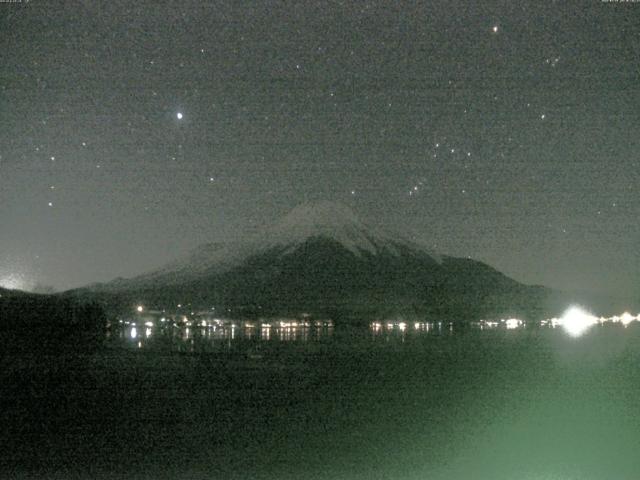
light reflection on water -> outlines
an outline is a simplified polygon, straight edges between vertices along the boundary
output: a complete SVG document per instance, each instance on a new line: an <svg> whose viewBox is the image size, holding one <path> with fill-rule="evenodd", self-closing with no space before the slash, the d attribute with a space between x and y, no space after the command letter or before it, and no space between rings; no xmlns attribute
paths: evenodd
<svg viewBox="0 0 640 480"><path fill-rule="evenodd" d="M138 348L168 348L173 350L198 351L217 350L229 348L233 345L243 343L273 343L277 342L296 343L316 342L331 338L334 332L333 322L323 322L316 324L292 324L288 322L260 322L238 321L228 323L191 326L168 324L156 325L147 321L144 331L144 337L138 327L131 321L128 325L123 324L112 338L126 346Z"/></svg>
<svg viewBox="0 0 640 480"><path fill-rule="evenodd" d="M330 320L313 321L285 319L264 321L212 320L190 320L185 317L180 321L169 321L163 317L158 322L151 317L120 320L110 335L111 341L119 341L126 346L138 348L161 348L182 351L201 351L230 349L236 344L295 343L318 342L329 339L334 335L334 323ZM367 331L369 338L390 340L396 339L402 342L409 338L460 334L466 331L515 331L540 328L553 329L562 325L569 335L576 336L576 329L570 329L569 315L562 318L528 322L514 318L498 320L484 320L462 323L439 321L410 321L403 319L389 319L370 322L367 329L361 330L364 335ZM580 321L588 317L588 325L581 325L580 335L586 333L588 329L607 324L617 324L626 328L633 322L637 321L638 317L626 314L607 318L599 318L583 315L578 315ZM570 312L579 311L574 308Z"/></svg>
<svg viewBox="0 0 640 480"><path fill-rule="evenodd" d="M547 471L560 473L566 463L590 467L619 465L635 467L637 435L637 365L640 328L635 317L626 315L597 322L578 341L564 332L561 321L526 323L512 319L469 323L427 322L406 318L381 319L353 329L293 321L257 321L191 322L190 326L135 317L112 334L124 346L145 351L166 347L181 352L225 352L232 349L245 355L241 362L211 362L206 358L175 360L181 356L125 355L132 363L116 363L122 369L123 385L137 388L130 378L140 378L140 392L150 392L149 385L163 385L144 408L149 408L149 415L139 415L138 394L130 396L135 402L134 414L121 424L144 432L143 439L159 437L177 427L176 444L179 452L225 449L225 455L234 455L238 444L231 440L208 440L221 423L229 425L224 438L234 439L248 430L247 445L228 463L237 468L247 451L260 452L250 460L271 458L273 451L282 452L278 460L289 468L293 459L322 472L334 457L337 465L355 464L367 473L378 469L390 478L479 479L542 478L637 478L630 475L545 475ZM136 426L173 403L177 392L188 392L175 401L179 411L198 412L192 415L175 414L183 422L176 427L159 422L154 426ZM148 440L143 440L145 454L156 452L155 462L162 463L165 453ZM206 455L212 464L203 463L203 471L214 471L225 456ZM301 352L326 352L339 352L326 362L319 356L297 355ZM300 400L301 408L282 408L281 398ZM414 465L416 476L403 475L403 465ZM282 438L276 449L262 439ZM139 376L140 366L151 366L148 377ZM265 422L276 410L280 416L277 422ZM123 444L129 438L127 429L120 427ZM322 478L338 478L335 469ZM251 398L239 409L237 399ZM343 335L347 329L356 333L354 337ZM537 330L544 335L528 335ZM323 340L324 347L313 350Z"/></svg>

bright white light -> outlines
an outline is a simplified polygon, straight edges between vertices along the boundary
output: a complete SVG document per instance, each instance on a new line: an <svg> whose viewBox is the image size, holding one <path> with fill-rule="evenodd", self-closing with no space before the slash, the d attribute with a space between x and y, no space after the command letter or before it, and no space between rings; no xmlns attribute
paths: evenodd
<svg viewBox="0 0 640 480"><path fill-rule="evenodd" d="M180 112L178 112L177 115L176 114L178 120L181 120L183 118L183 114Z"/></svg>
<svg viewBox="0 0 640 480"><path fill-rule="evenodd" d="M139 307L138 305L136 309L139 313L143 312L143 308L144 310L143 306L139 305Z"/></svg>
<svg viewBox="0 0 640 480"><path fill-rule="evenodd" d="M621 316L620 319L621 323L626 327L627 326L633 321L635 320L635 317L633 316L628 312L624 312Z"/></svg>
<svg viewBox="0 0 640 480"><path fill-rule="evenodd" d="M12 290L17 290L26 289L27 286L22 275L18 274L10 274L6 276L0 277L0 287Z"/></svg>
<svg viewBox="0 0 640 480"><path fill-rule="evenodd" d="M153 327L154 325L154 323L150 321L146 321L148 322L145 322L145 326L148 327Z"/></svg>
<svg viewBox="0 0 640 480"><path fill-rule="evenodd" d="M398 325L398 326L400 330L401 331L405 331L406 329L406 323L404 322L400 322Z"/></svg>
<svg viewBox="0 0 640 480"><path fill-rule="evenodd" d="M510 318L510 319L505 320L506 328L509 329L515 329L522 325L522 321L518 319L514 318Z"/></svg>
<svg viewBox="0 0 640 480"><path fill-rule="evenodd" d="M578 337L582 335L593 325L597 322L597 318L577 307L572 307L566 311L561 319L561 323L566 332L571 336Z"/></svg>
<svg viewBox="0 0 640 480"><path fill-rule="evenodd" d="M137 337L137 328L135 327L134 326L131 330L130 335L132 339L138 338Z"/></svg>
<svg viewBox="0 0 640 480"><path fill-rule="evenodd" d="M492 31L495 33L499 32L498 31L498 27L499 26L495 25L492 27Z"/></svg>

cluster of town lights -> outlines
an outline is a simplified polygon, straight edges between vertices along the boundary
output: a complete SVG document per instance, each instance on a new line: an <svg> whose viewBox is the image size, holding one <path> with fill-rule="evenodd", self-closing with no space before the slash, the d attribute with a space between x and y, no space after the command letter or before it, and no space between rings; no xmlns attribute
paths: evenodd
<svg viewBox="0 0 640 480"><path fill-rule="evenodd" d="M588 331L592 326L607 323L619 323L626 327L631 323L635 321L640 321L640 314L635 316L626 311L621 316L615 315L611 317L597 317L577 306L572 306L566 310L561 317L543 320L539 322L541 326L561 327L565 330L567 334L573 337L579 337ZM525 322L514 318L491 322L482 320L481 325L492 327L501 325L505 325L507 329L517 328L523 326Z"/></svg>
<svg viewBox="0 0 640 480"><path fill-rule="evenodd" d="M516 318L509 318L497 320L481 320L477 322L472 322L472 325L478 327L482 330L501 327L510 330L521 328L528 324L536 324L544 327L548 326L553 328L562 327L569 336L578 337L584 334L594 325L608 323L618 323L626 327L634 321L640 321L640 314L634 316L628 312L610 317L597 317L576 306L572 306L566 310L561 317L542 320L537 322L529 322ZM395 330L405 333L408 329L408 324L404 321L372 322L371 327L374 333L380 333L384 330L390 331ZM442 330L443 322L414 322L414 330L428 332L433 329ZM451 328L454 324L450 322L445 324Z"/></svg>
<svg viewBox="0 0 640 480"><path fill-rule="evenodd" d="M256 323L249 321L232 320L227 318L211 318L211 312L191 312L191 315L187 314L169 314L164 310L151 310L142 305L137 305L134 309L140 322L135 321L134 318L126 319L120 319L118 323L129 326L134 327L144 319L144 325L148 327L155 327L158 321L162 324L169 323L176 327L186 326L185 327L197 326L205 328L208 327L226 327L237 328L236 322L240 323L244 328L256 328ZM271 319L267 321L264 319L258 322L261 328L270 328L273 326L277 328L288 329L315 327L333 327L333 321L326 319L312 320L309 314L303 314L301 319L293 318ZM211 310L216 310L213 306ZM178 307L182 307L179 303Z"/></svg>
<svg viewBox="0 0 640 480"><path fill-rule="evenodd" d="M570 306L561 317L548 319L535 322L541 326L562 327L571 337L578 337L584 334L594 325L608 323L619 323L626 327L632 322L640 320L640 314L634 316L628 312L610 317L597 317L577 306ZM473 323L482 329L489 328L503 327L510 330L523 327L527 322L517 318L509 318L498 320L482 320ZM310 322L306 318L301 320L293 319L285 319L275 322L276 326L282 328L291 328L317 326L331 326L332 322L320 321ZM376 332L381 332L385 326L387 330L393 330L397 328L400 332L406 332L409 328L409 324L404 321L373 322L370 327ZM235 323L216 318L212 320L202 319L192 325L198 325L204 327L220 326L230 324L233 329ZM439 331L444 323L414 322L414 330L428 331L436 324ZM192 321L185 315L181 315L183 324L191 327ZM135 309L137 313L141 314L146 311L144 306L139 305ZM154 326L154 322L146 321L144 326L149 327ZM263 328L272 326L264 322L260 325ZM164 323L167 319L163 317L160 321ZM449 328L453 326L452 322L448 324ZM136 326L135 322L131 322L132 326ZM245 326L254 327L250 324Z"/></svg>

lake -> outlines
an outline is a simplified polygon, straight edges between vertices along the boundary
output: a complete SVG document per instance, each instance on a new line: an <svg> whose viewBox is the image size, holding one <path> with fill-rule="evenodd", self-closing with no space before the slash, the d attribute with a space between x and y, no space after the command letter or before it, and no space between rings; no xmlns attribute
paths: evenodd
<svg viewBox="0 0 640 480"><path fill-rule="evenodd" d="M550 326L505 324L466 326L393 320L356 328L330 324L291 325L290 319L264 322L226 322L204 326L121 325L110 332L104 351L93 355L69 353L59 357L2 356L2 478L23 478L298 479L636 479L640 468L640 322L596 324L576 335L569 330Z"/></svg>

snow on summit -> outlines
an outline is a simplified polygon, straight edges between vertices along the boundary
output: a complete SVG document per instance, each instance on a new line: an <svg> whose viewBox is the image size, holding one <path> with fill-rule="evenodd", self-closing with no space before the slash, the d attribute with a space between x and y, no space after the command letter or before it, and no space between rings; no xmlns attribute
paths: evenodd
<svg viewBox="0 0 640 480"><path fill-rule="evenodd" d="M372 227L361 221L351 209L343 205L327 201L314 204L304 204L295 208L272 226L242 241L231 244L219 244L213 243L202 245L185 257L174 261L161 268L124 282L157 282L176 283L205 276L211 273L220 273L240 264L247 258L276 250L283 254L292 252L310 238L326 238L336 242L358 257L365 252L376 255L384 251L396 255L408 250L430 255L434 260L441 262L440 257L432 253L424 246L403 238L399 235Z"/></svg>
<svg viewBox="0 0 640 480"><path fill-rule="evenodd" d="M365 252L376 255L385 249L388 253L399 254L399 246L430 254L436 261L440 261L439 256L430 252L423 246L381 229L372 227L361 221L351 209L343 205L328 201L299 205L272 226L252 236L245 241L222 247L213 244L201 246L186 258L173 263L158 272L162 274L172 271L203 273L213 269L224 270L253 255L260 254L276 248L286 253L291 252L308 239L320 237L331 239L358 256Z"/></svg>
<svg viewBox="0 0 640 480"><path fill-rule="evenodd" d="M265 232L262 242L264 247L268 248L276 246L289 246L288 252L311 237L319 237L328 238L335 241L356 255L366 252L376 254L385 249L391 253L397 254L399 245L409 246L414 249L425 251L424 248L395 234L368 225L359 219L357 215L349 208L341 204L328 201L324 201L313 204L304 204L295 208L274 226Z"/></svg>
<svg viewBox="0 0 640 480"><path fill-rule="evenodd" d="M356 254L362 250L372 253L377 252L375 237L380 237L377 233L360 221L354 212L346 206L330 202L322 202L315 204L306 204L298 206L266 232L265 239L269 246L297 244L303 242L312 237L323 237L332 239Z"/></svg>

